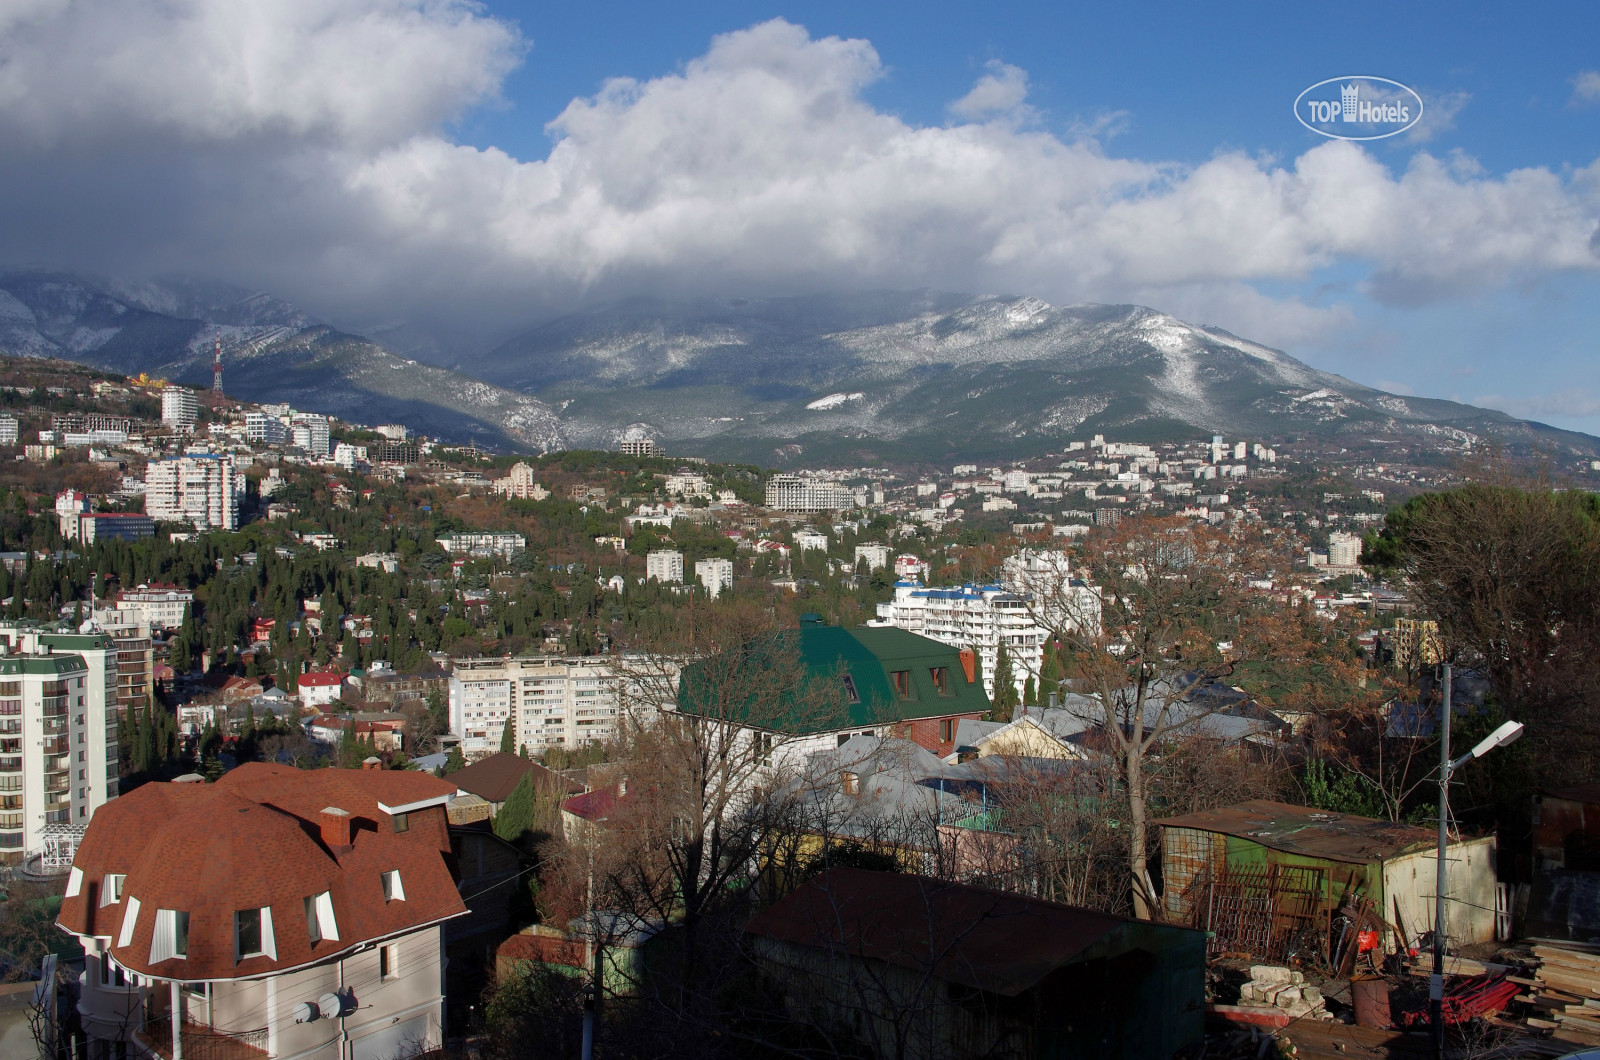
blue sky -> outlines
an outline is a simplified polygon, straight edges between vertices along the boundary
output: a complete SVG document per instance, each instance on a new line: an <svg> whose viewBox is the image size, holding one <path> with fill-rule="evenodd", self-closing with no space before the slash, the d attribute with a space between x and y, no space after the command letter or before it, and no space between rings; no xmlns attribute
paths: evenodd
<svg viewBox="0 0 1600 1060"><path fill-rule="evenodd" d="M1590 3L1478 4L912 4L540 3L488 0L103 0L92 13L65 0L16 0L0 9L0 139L0 224L7 258L108 272L182 271L270 289L348 327L409 322L468 352L561 310L634 293L775 294L832 288L924 286L1037 295L1052 301L1136 301L1279 346L1317 366L1402 393L1458 398L1600 435L1600 7ZM1389 77L1419 91L1429 112L1415 133L1357 147L1325 141L1293 120L1292 102L1312 82L1353 73Z"/></svg>

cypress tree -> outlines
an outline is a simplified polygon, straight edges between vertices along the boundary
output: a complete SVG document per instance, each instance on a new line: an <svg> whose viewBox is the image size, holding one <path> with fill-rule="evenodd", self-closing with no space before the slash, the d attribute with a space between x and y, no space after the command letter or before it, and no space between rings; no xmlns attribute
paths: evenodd
<svg viewBox="0 0 1600 1060"><path fill-rule="evenodd" d="M531 773L526 773L507 798L494 820L493 827L497 836L510 842L516 842L532 829L537 808L535 792L532 784Z"/></svg>
<svg viewBox="0 0 1600 1060"><path fill-rule="evenodd" d="M1014 680L1012 665L1007 648L1002 644L998 650L994 679L994 693L992 701L992 712L996 721L1011 722L1018 702L1018 696Z"/></svg>
<svg viewBox="0 0 1600 1060"><path fill-rule="evenodd" d="M508 715L502 733L499 750L505 753L514 753L515 749L512 719Z"/></svg>
<svg viewBox="0 0 1600 1060"><path fill-rule="evenodd" d="M1030 675L1025 681L1022 699L1023 704L1029 706L1033 706L1038 704L1038 696L1034 677Z"/></svg>

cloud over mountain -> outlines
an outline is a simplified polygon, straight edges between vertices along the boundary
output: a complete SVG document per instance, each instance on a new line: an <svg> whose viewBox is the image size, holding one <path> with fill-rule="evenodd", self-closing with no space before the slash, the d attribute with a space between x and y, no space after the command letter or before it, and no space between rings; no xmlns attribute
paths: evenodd
<svg viewBox="0 0 1600 1060"><path fill-rule="evenodd" d="M554 143L545 159L524 159L453 140L448 121L497 99L502 82L528 49L518 29L464 0L104 0L11 0L0 20L0 221L12 259L105 271L185 270L271 288L343 322L418 314L492 330L580 296L764 292L872 285L1029 291L1058 301L1129 300L1172 306L1279 343L1342 321L1342 313L1258 294L1254 283L1300 279L1328 266L1354 262L1372 299L1402 306L1599 265L1600 162L1568 173L1535 168L1488 176L1461 159L1418 154L1397 170L1357 145L1330 141L1285 162L1231 151L1194 166L1116 156L1093 138L1056 135L1026 120L1026 72L996 63L951 108L952 124L921 127L871 105L865 93L885 69L869 41L814 36L781 19L722 35L678 71L647 79L618 78L570 104L546 126Z"/></svg>

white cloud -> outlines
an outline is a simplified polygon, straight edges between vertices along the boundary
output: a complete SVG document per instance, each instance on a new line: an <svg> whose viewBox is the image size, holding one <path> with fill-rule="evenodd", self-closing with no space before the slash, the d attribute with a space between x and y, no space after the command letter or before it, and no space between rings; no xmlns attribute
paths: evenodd
<svg viewBox="0 0 1600 1060"><path fill-rule="evenodd" d="M485 17L473 0L116 0L91 4L54 0L28 0L0 20L0 111L11 131L48 144L83 142L115 130L162 130L197 139L234 139L265 134L324 137L344 145L380 143L430 129L472 105L493 97L522 54L523 44L513 25Z"/></svg>
<svg viewBox="0 0 1600 1060"><path fill-rule="evenodd" d="M1587 70L1579 73L1573 80L1574 89L1571 102L1576 105L1584 105L1600 103L1600 71L1592 70Z"/></svg>
<svg viewBox="0 0 1600 1060"><path fill-rule="evenodd" d="M987 65L988 72L981 77L967 94L950 105L949 110L957 118L974 121L1011 114L1023 105L1028 93L1028 80L1026 72L1019 67L992 59Z"/></svg>
<svg viewBox="0 0 1600 1060"><path fill-rule="evenodd" d="M0 154L0 224L12 254L92 268L208 270L270 288L335 318L429 313L501 328L577 298L656 290L686 293L789 292L865 284L1019 291L1059 301L1140 300L1283 346L1347 326L1350 311L1262 297L1253 283L1302 279L1331 264L1363 263L1370 297L1395 304L1445 298L1559 271L1596 269L1600 164L1565 175L1538 168L1494 176L1423 154L1395 172L1354 143L1323 143L1288 164L1232 152L1191 167L1108 155L1093 138L1064 138L1002 118L1025 108L1026 74L997 63L951 111L971 120L924 128L873 107L862 94L884 71L869 42L813 37L782 19L721 36L680 71L646 80L618 79L568 106L547 126L555 142L546 158L528 160L451 141L441 123L492 98L523 46L516 30L461 0L105 0L97 22L78 5L43 2L21 23L0 23L0 86L0 138L25 147Z"/></svg>
<svg viewBox="0 0 1600 1060"><path fill-rule="evenodd" d="M1456 119L1472 98L1469 92L1456 90L1447 92L1428 93L1422 116L1406 134L1406 139L1413 143L1423 143L1455 128Z"/></svg>

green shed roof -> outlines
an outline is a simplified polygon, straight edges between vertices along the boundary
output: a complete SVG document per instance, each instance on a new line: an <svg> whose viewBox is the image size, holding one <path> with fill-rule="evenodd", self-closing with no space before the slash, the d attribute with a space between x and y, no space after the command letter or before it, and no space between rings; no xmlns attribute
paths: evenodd
<svg viewBox="0 0 1600 1060"><path fill-rule="evenodd" d="M737 660L728 654L686 666L679 683L678 709L689 714L725 713L735 715L724 719L799 735L928 718L988 712L990 705L980 681L968 681L958 649L898 628L807 625L770 634L745 647ZM783 705L761 706L755 701L769 698L752 691L741 710L736 699L724 700L711 685L716 680L740 681L743 673L755 674L757 668L786 667L789 652L798 660L812 687L792 690ZM891 674L905 673L910 696L897 695ZM944 670L945 693L936 688L935 670ZM752 689L760 683L752 676Z"/></svg>

